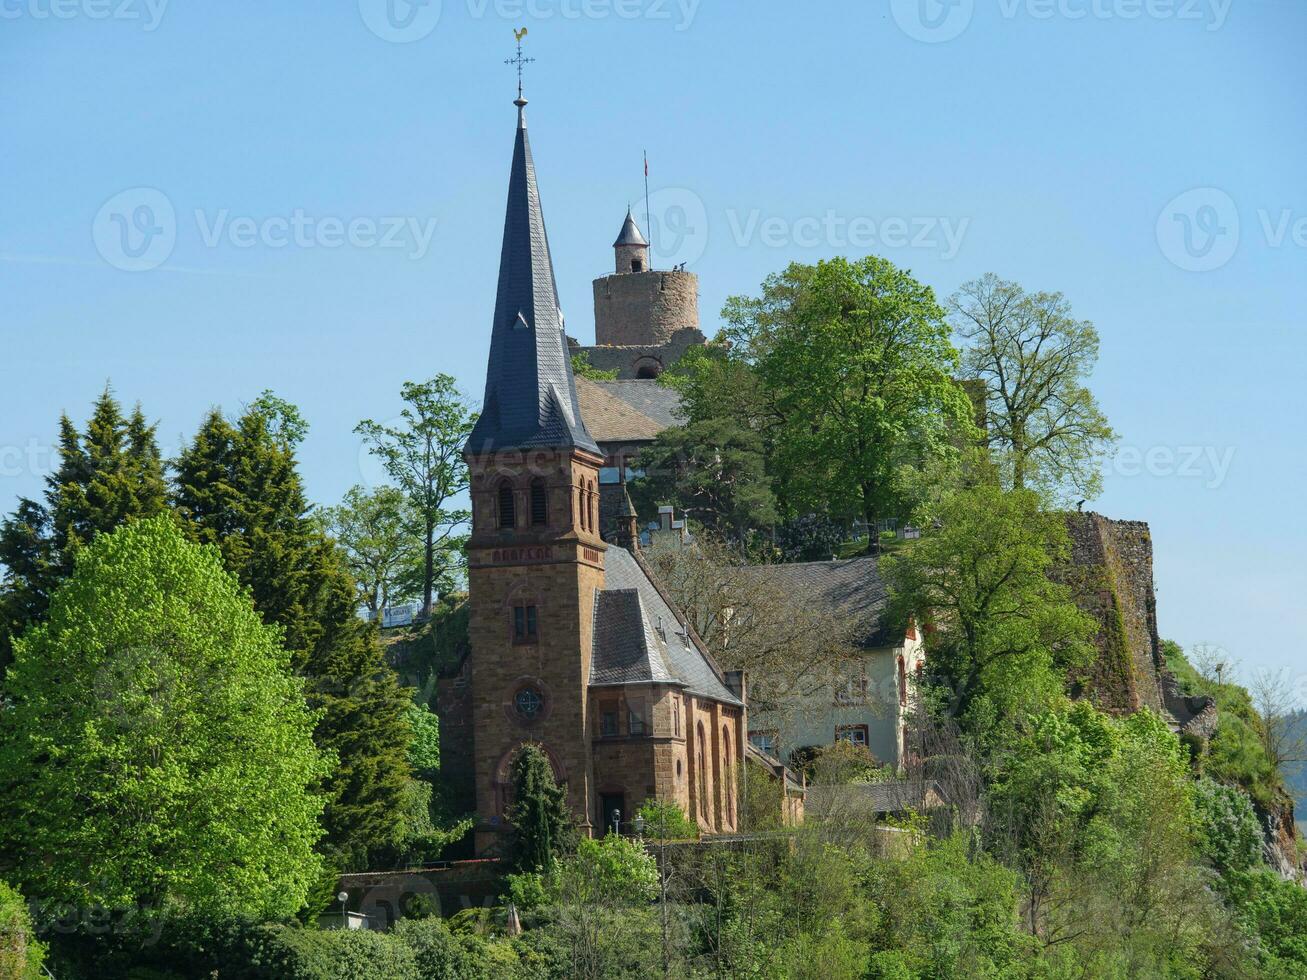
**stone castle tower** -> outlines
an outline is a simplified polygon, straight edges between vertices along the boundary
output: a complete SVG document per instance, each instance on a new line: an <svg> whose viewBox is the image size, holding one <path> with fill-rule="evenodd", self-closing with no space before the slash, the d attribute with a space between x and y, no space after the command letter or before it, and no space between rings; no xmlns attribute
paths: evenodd
<svg viewBox="0 0 1307 980"><path fill-rule="evenodd" d="M585 352L594 368L619 371L619 378L655 378L690 346L706 342L699 328L698 295L698 276L682 269L662 271L652 269L650 247L629 209L614 245L616 271L593 281L596 345L577 349Z"/></svg>
<svg viewBox="0 0 1307 980"><path fill-rule="evenodd" d="M478 853L490 848L502 820L512 755L527 736L545 746L558 776L567 782L574 812L587 816L591 778L586 710L591 655L593 595L604 587L604 545L598 529L598 472L603 457L582 421L565 338L524 114L525 100L520 99L483 411L464 449L471 476L473 528L469 543L471 675L478 818Z"/></svg>

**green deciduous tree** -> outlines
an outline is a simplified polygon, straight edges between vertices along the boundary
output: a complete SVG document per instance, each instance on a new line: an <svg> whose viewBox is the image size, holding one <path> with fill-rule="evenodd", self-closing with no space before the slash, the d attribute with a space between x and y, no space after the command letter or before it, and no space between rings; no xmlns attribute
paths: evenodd
<svg viewBox="0 0 1307 980"><path fill-rule="evenodd" d="M669 428L659 434L653 445L641 452L637 464L646 474L631 487L638 511L650 514L658 504L670 503L677 505L682 514L716 534L746 548L754 532L773 525L777 518L775 500L765 466L763 440L757 433L729 417L718 417Z"/></svg>
<svg viewBox="0 0 1307 980"><path fill-rule="evenodd" d="M1037 494L983 486L954 492L939 507L939 525L900 556L887 557L884 566L895 600L904 613L932 626L927 638L929 676L967 728L977 734L1053 704L1062 695L1068 668L1088 664L1097 623L1077 609L1067 588L1049 580L1048 571L1069 554L1069 541L1062 516L1043 511Z"/></svg>
<svg viewBox="0 0 1307 980"><path fill-rule="evenodd" d="M288 915L301 906L320 865L313 851L324 801L312 789L329 770L329 761L311 741L315 717L304 704L303 684L293 676L277 630L262 623L234 578L224 571L216 552L187 544L169 516L134 522L81 549L73 576L55 593L48 620L19 640L7 683L12 705L0 714L0 849L15 860L13 877L35 898L84 907L190 909L225 914Z"/></svg>
<svg viewBox="0 0 1307 980"><path fill-rule="evenodd" d="M972 405L953 377L959 362L944 315L931 290L886 260L872 256L855 262L840 258L809 265L796 264L764 281L761 297L732 297L724 310L728 335L743 359L755 366L771 415L772 466L783 507L799 512L817 510L842 518L858 516L868 521L903 515L910 506L901 489L904 472L953 455L975 439Z"/></svg>
<svg viewBox="0 0 1307 980"><path fill-rule="evenodd" d="M423 543L407 496L395 487L381 486L370 492L356 485L346 493L340 505L324 510L323 517L328 532L343 549L359 587L362 600L374 616L392 604L404 601L420 593L422 587Z"/></svg>
<svg viewBox="0 0 1307 980"><path fill-rule="evenodd" d="M323 710L316 734L319 746L334 753L340 763L328 782L329 800L323 820L328 832L323 845L338 863L361 864L368 847L389 846L404 827L403 806L410 776L407 758L409 697L385 662L373 629L357 617L357 587L341 552L311 516L294 449L307 428L294 407L266 392L233 423L216 410L210 413L176 463L174 504L193 540L214 545L222 552L224 563L250 591L263 620L281 627L296 670L307 678L309 705Z"/></svg>
<svg viewBox="0 0 1307 980"><path fill-rule="evenodd" d="M1070 305L1061 293L1026 293L1019 285L990 274L964 285L950 300L955 325L966 346L963 359L965 376L984 384L986 433L989 446L1008 487L1019 489L1030 487L1062 499L1073 493L1092 499L1101 491L1100 464L1116 437L1085 382L1098 357L1099 337L1092 323L1073 318Z"/></svg>
<svg viewBox="0 0 1307 980"><path fill-rule="evenodd" d="M385 468L391 480L409 498L418 522L422 544L422 599L424 615L429 615L439 577L450 574L461 562L462 533L470 518L470 511L452 504L467 489L469 476L461 453L477 417L449 374L439 374L424 383L405 382L400 391L405 405L396 423L383 424L364 419L354 428Z"/></svg>
<svg viewBox="0 0 1307 980"><path fill-rule="evenodd" d="M548 869L557 856L567 853L575 846L575 830L566 799L566 789L556 783L552 767L545 753L536 745L526 744L517 754L513 761L511 775L513 800L507 815L513 826L513 863L518 871L540 873Z"/></svg>

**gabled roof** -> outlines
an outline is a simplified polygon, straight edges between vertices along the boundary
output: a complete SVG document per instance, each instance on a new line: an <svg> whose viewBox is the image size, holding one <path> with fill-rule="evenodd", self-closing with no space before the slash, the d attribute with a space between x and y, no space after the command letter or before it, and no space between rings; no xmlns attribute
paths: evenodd
<svg viewBox="0 0 1307 980"><path fill-rule="evenodd" d="M635 221L629 208L624 223L617 239L612 247L631 246L647 246L648 244Z"/></svg>
<svg viewBox="0 0 1307 980"><path fill-rule="evenodd" d="M895 635L887 620L889 600L888 590L880 574L877 557L868 556L859 558L822 562L791 563L753 566L756 573L791 595L801 597L803 601L820 603L836 614L840 620L854 623L853 641L863 648L901 644L902 634Z"/></svg>
<svg viewBox="0 0 1307 980"><path fill-rule="evenodd" d="M598 442L637 442L652 441L667 426L641 411L613 393L609 386L614 382L598 382L583 378L577 378L577 387L580 407L587 429Z"/></svg>
<svg viewBox="0 0 1307 980"><path fill-rule="evenodd" d="M644 564L625 548L610 546L605 555L606 589L596 598L594 640L590 682L594 686L657 680L654 674L664 668L671 683L680 683L689 693L737 706L743 703L732 693L693 631L682 631L681 620L655 584Z"/></svg>
<svg viewBox="0 0 1307 980"><path fill-rule="evenodd" d="M483 409L464 449L473 454L516 448L581 448L598 454L598 448L582 421L556 289L553 269L524 115L525 100L518 100L519 115L510 179Z"/></svg>
<svg viewBox="0 0 1307 980"><path fill-rule="evenodd" d="M684 423L677 414L682 404L680 394L652 379L597 381L579 377L576 381L581 410L587 429L597 441L602 443L652 441L662 430Z"/></svg>
<svg viewBox="0 0 1307 980"><path fill-rule="evenodd" d="M663 428L682 425L685 421L680 412L683 404L681 396L676 390L653 379L627 379L594 382L609 394L619 399L653 420Z"/></svg>

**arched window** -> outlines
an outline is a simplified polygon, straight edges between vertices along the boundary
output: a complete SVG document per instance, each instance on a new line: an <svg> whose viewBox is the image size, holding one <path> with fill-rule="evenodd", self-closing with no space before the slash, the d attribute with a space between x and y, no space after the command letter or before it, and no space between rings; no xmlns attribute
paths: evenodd
<svg viewBox="0 0 1307 980"><path fill-rule="evenodd" d="M588 483L590 494L591 509L590 524L590 528L593 532L598 528L599 518L599 497L595 489L594 481L589 481Z"/></svg>
<svg viewBox="0 0 1307 980"><path fill-rule="evenodd" d="M545 526L548 522L548 501L545 481L539 478L532 480L530 488L531 522L532 526Z"/></svg>
<svg viewBox="0 0 1307 980"><path fill-rule="evenodd" d="M504 480L498 485L499 528L513 528L516 524L514 491L510 481Z"/></svg>
<svg viewBox="0 0 1307 980"><path fill-rule="evenodd" d="M699 722L696 730L697 752L698 791L700 815L703 819L708 820L707 779L706 736L703 724Z"/></svg>
<svg viewBox="0 0 1307 980"><path fill-rule="evenodd" d="M723 744L723 795L725 803L726 820L729 825L734 823L733 799L734 795L732 780L732 760L729 726L724 725L722 730Z"/></svg>
<svg viewBox="0 0 1307 980"><path fill-rule="evenodd" d="M584 481L577 489L577 506L580 528L583 530L588 530L588 515L589 511L586 499L586 492L584 488Z"/></svg>

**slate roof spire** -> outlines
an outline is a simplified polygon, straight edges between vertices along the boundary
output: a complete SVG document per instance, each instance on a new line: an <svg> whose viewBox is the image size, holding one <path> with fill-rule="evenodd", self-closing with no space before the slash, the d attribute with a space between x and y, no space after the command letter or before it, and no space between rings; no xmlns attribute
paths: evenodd
<svg viewBox="0 0 1307 980"><path fill-rule="evenodd" d="M508 449L576 448L602 455L582 420L564 327L525 120L526 99L517 98L518 120L510 177L496 301L482 413L465 446L465 453L478 454Z"/></svg>

